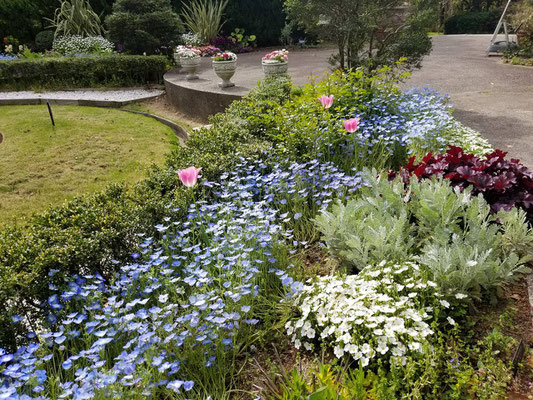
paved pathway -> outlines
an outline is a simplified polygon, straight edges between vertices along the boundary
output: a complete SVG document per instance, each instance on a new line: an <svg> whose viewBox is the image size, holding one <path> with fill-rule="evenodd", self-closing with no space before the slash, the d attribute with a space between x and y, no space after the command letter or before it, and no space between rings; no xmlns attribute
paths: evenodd
<svg viewBox="0 0 533 400"><path fill-rule="evenodd" d="M232 81L236 86L222 89L217 85L221 81L213 70L211 57L203 57L197 73L200 79L189 81L185 79L186 75L183 70L172 70L165 75L165 80L181 86L203 92L226 94L238 96L243 96L257 86L258 81L264 79L261 62L263 56L272 49L260 49L250 53L238 54L238 67ZM324 73L331 70L332 66L329 62L329 58L335 50L328 48L307 48L305 49L291 49L289 56L289 72L293 83L300 86L310 82L317 77L319 79L324 77Z"/></svg>
<svg viewBox="0 0 533 400"><path fill-rule="evenodd" d="M503 64L499 57L485 57L485 51L490 41L490 35L450 35L433 37L433 53L424 60L422 68L414 72L404 86L408 87L427 86L449 94L454 105L456 118L468 126L481 132L493 146L509 152L510 156L521 159L527 166L533 168L533 67L525 67Z"/></svg>
<svg viewBox="0 0 533 400"><path fill-rule="evenodd" d="M48 102L59 104L74 104L104 106L120 106L132 102L152 98L160 95L165 92L161 90L131 89L125 89L123 90L110 90L106 91L90 90L75 90L37 93L32 91L4 92L0 92L0 105L5 104L38 104Z"/></svg>

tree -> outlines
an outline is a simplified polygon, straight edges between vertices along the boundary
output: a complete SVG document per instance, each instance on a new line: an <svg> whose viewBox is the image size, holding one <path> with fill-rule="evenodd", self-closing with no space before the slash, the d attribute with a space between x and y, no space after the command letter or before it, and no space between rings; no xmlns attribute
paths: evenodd
<svg viewBox="0 0 533 400"><path fill-rule="evenodd" d="M163 47L170 48L178 42L180 34L183 33L183 25L179 17L171 8L170 0L118 0L113 6L113 12L105 20L110 39L116 43L123 46L125 51L138 54L146 53L150 54L159 53Z"/></svg>
<svg viewBox="0 0 533 400"><path fill-rule="evenodd" d="M23 42L27 40L31 40L35 34L39 29L38 24L38 10L36 5L30 0L0 0L0 40L7 36L13 36ZM0 54L4 50L2 45L0 43Z"/></svg>
<svg viewBox="0 0 533 400"><path fill-rule="evenodd" d="M351 68L363 66L370 69L385 65L392 65L402 57L406 57L407 61L404 66L410 68L418 65L424 55L431 50L431 42L424 31L415 23L407 17L406 10L402 8L403 0L285 0L285 8L290 18L310 33L315 33L322 39L332 41L337 44L338 53L334 59L340 64L340 68Z"/></svg>

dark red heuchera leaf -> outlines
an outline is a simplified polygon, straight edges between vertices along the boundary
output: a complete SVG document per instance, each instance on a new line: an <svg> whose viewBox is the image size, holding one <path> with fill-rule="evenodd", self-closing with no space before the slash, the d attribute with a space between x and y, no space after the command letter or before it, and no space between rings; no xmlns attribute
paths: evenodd
<svg viewBox="0 0 533 400"><path fill-rule="evenodd" d="M531 220L533 220L533 171L524 166L516 159L506 160L507 153L497 149L482 159L472 154L466 154L462 148L455 146L450 146L446 154L440 155L427 154L419 164L415 163L415 157L410 158L408 164L397 172L389 171L389 179L393 179L399 174L407 185L411 176L415 175L420 179L429 178L433 176L442 177L451 180L453 186L458 187L462 190L467 187L472 187L473 196L482 193L494 213L501 209L509 210L513 207L521 207L527 211Z"/></svg>

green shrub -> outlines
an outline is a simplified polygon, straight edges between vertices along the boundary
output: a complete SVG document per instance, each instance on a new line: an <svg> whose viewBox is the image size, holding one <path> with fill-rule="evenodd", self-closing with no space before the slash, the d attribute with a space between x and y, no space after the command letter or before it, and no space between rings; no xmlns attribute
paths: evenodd
<svg viewBox="0 0 533 400"><path fill-rule="evenodd" d="M152 83L157 84L162 82L162 77L166 70L167 61L165 57L159 56L153 56L147 57L139 56L108 55L110 56L49 58L0 62L0 89L14 89L47 88L62 89L82 87L114 86L121 87L142 85Z"/></svg>
<svg viewBox="0 0 533 400"><path fill-rule="evenodd" d="M282 31L285 25L285 15L283 11L283 0L265 0L259 1L237 0L230 0L227 9L226 16L228 20L224 27L224 31L228 34L239 28L247 32L257 36L257 41L261 46L270 45L275 45L279 43Z"/></svg>
<svg viewBox="0 0 533 400"><path fill-rule="evenodd" d="M444 26L444 34L470 34L493 33L501 15L501 10L490 10L492 11L470 12L453 16L446 20Z"/></svg>
<svg viewBox="0 0 533 400"><path fill-rule="evenodd" d="M177 44L180 36L184 31L182 23L178 15L172 11L169 0L118 0L113 6L113 13L106 18L105 23L109 30L109 37L115 44L123 46L125 51L136 54L153 54L161 52L162 48L170 49Z"/></svg>
<svg viewBox="0 0 533 400"><path fill-rule="evenodd" d="M131 254L136 242L135 234L140 226L140 222L123 187L114 186L101 193L84 199L80 198L36 216L31 220L27 229L9 229L0 233L0 321L7 321L7 316L19 312L35 320L41 311L41 306L51 293L47 285L51 283L61 286L71 275L97 273L110 277L113 271L113 260L123 260ZM15 333L7 329L2 329L0 335L0 347L14 343ZM7 328L15 325L1 324Z"/></svg>
<svg viewBox="0 0 533 400"><path fill-rule="evenodd" d="M35 50L38 52L43 52L47 50L51 50L53 45L54 37L54 32L52 31L46 30L48 31L42 31L37 34L35 38Z"/></svg>
<svg viewBox="0 0 533 400"><path fill-rule="evenodd" d="M374 265L386 260L397 262L415 260L428 269L433 280L438 283L443 291L456 292L470 292L475 295L481 294L481 289L489 290L515 279L517 274L527 271L525 263L532 258L527 247L533 245L533 231L528 229L524 212L516 209L490 216L490 207L481 196L472 198L470 189L465 189L462 193L451 187L447 180L418 181L414 178L405 189L403 180L396 179L390 184L386 176L376 177L376 171L366 171L364 180L370 186L361 191L359 196L345 204L337 203L331 212L325 212L316 219L317 226L323 235L331 254L351 269L361 270L368 265Z"/></svg>

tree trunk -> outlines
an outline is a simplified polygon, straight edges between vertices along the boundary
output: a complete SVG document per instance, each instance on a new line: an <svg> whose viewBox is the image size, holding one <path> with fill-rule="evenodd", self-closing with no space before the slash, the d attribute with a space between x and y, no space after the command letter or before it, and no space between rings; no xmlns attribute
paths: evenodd
<svg viewBox="0 0 533 400"><path fill-rule="evenodd" d="M339 36L338 41L339 59L340 69L343 70L345 69L345 54L346 48L345 50L346 45L346 41L344 37L343 36Z"/></svg>

